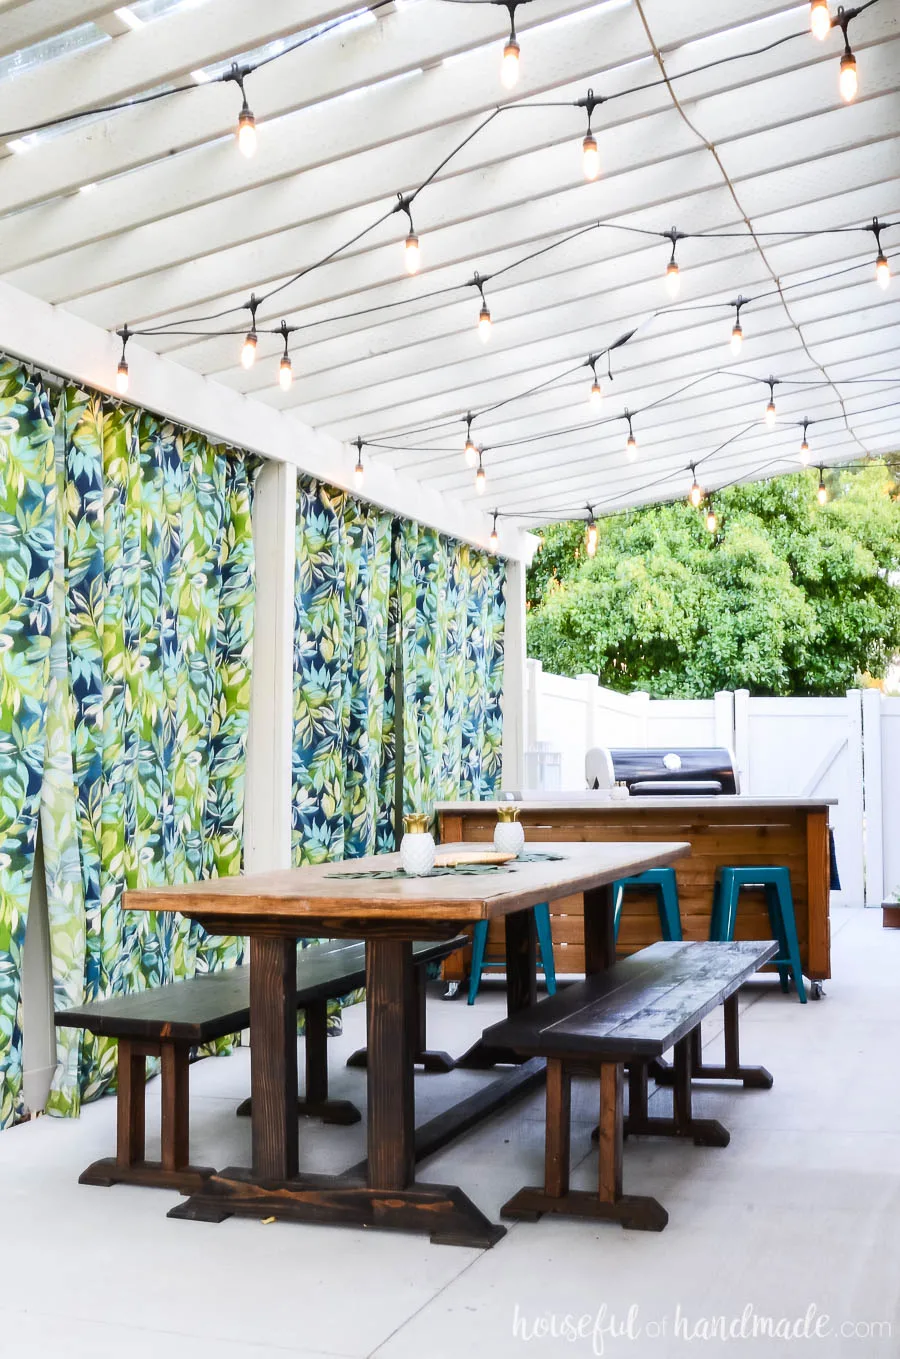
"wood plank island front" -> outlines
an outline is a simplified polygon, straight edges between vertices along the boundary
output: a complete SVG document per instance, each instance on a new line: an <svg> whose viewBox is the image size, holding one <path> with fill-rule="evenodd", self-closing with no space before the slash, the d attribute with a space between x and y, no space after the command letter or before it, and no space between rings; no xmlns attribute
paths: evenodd
<svg viewBox="0 0 900 1359"><path fill-rule="evenodd" d="M588 793L522 800L518 805L527 843L563 841L689 841L692 853L676 865L683 935L686 940L707 939L716 869L726 866L786 865L790 871L804 975L817 982L830 977L830 936L829 913L830 869L828 827L829 800L729 796L711 797L650 797L619 800ZM497 802L437 804L441 841L490 842L497 822ZM576 895L551 906L555 964L559 974L582 974L584 967L581 900ZM661 938L654 895L628 890L623 911L618 947L620 953L629 954ZM742 892L736 931L738 939L768 938L770 933L763 892ZM469 950L447 961L443 975L447 981L462 981L467 973ZM503 959L503 932L492 926L488 939L487 961Z"/></svg>

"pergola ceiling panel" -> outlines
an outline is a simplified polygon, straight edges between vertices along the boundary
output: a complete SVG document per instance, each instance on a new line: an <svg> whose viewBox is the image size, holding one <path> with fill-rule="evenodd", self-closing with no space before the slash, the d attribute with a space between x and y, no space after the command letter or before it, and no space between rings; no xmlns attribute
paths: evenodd
<svg viewBox="0 0 900 1359"><path fill-rule="evenodd" d="M0 162L2 280L106 328L150 326L217 333L136 336L129 354L142 345L341 439L364 438L367 454L457 499L477 501L473 474L461 455L468 410L489 478L483 505L536 522L593 505L610 509L687 493L692 462L708 488L796 468L804 418L814 460L834 463L897 450L900 402L900 299L875 287L872 218L900 223L900 0L877 0L851 23L860 76L859 98L848 107L838 98L839 33L820 44L808 34L808 5L774 0L602 0L525 0L516 12L523 66L513 103L475 131L508 97L497 78L508 16L500 5L401 0L367 15L335 0L177 2L159 14L76 0L0 0L0 53L56 39L89 22L117 37L42 63L30 50L27 69L0 87L0 126L13 131L75 113L89 116L16 144ZM308 39L246 77L247 96L260 124L258 155L246 161L233 146L240 91L195 73ZM246 372L238 359L249 299L334 256L259 306L258 326L298 326L290 344L296 381L284 392L275 381L283 339L261 332L256 365ZM580 148L588 87L605 100L592 115L603 171L596 183L583 182ZM407 216L389 210L442 166L413 204L422 270L411 279L403 267ZM678 242L682 292L672 304L662 283L671 243L652 234L670 230L729 234ZM588 407L589 357L634 331L597 369L606 395L599 414ZM485 286L494 322L489 345L478 339L476 273L499 275ZM96 107L183 83L184 93L95 117ZM738 294L750 298L741 315L746 344L735 358L727 345ZM776 425L762 424L768 377L776 378ZM639 457L625 459L626 408L632 411ZM887 254L900 256L900 224L884 232ZM215 326L190 320L223 311Z"/></svg>

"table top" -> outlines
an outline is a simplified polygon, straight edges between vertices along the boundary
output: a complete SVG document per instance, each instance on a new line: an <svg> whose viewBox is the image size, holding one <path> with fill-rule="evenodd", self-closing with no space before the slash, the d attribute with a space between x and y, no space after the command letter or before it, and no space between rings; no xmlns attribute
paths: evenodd
<svg viewBox="0 0 900 1359"><path fill-rule="evenodd" d="M822 809L837 805L837 799L821 797L813 798L728 794L701 797L679 796L638 796L615 800L601 792L579 792L550 794L544 793L526 794L513 800L522 814L567 811L587 811L617 814L647 810L745 812L757 810L809 810ZM496 812L498 806L509 803L494 801L452 801L436 803L436 812L454 814Z"/></svg>
<svg viewBox="0 0 900 1359"><path fill-rule="evenodd" d="M339 936L344 929L364 934L366 923L379 927L428 922L472 923L612 883L616 879L670 864L690 853L688 843L609 843L555 843L546 850L562 858L517 864L508 871L393 879L361 879L350 875L368 871L400 868L399 854L372 856L363 859L203 881L191 884L126 891L124 909L144 911L178 911L207 925L216 933L242 933L263 930L310 933L320 925Z"/></svg>

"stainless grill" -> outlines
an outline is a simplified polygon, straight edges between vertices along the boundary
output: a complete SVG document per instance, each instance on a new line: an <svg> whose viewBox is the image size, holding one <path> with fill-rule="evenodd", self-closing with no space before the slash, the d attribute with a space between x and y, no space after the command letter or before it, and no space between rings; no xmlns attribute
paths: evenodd
<svg viewBox="0 0 900 1359"><path fill-rule="evenodd" d="M707 796L735 794L740 790L734 755L730 750L720 747L674 748L610 748L596 747L588 751L586 759L586 776L589 789L602 789L618 784L627 786L632 796Z"/></svg>

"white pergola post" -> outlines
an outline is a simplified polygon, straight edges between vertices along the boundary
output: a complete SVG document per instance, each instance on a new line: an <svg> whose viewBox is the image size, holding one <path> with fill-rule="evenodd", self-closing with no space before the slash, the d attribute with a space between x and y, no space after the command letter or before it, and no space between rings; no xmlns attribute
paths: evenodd
<svg viewBox="0 0 900 1359"><path fill-rule="evenodd" d="M296 498L296 470L284 463L266 462L259 472L254 508L253 527L256 556L256 610L245 797L245 872L291 867L293 671L293 622Z"/></svg>

